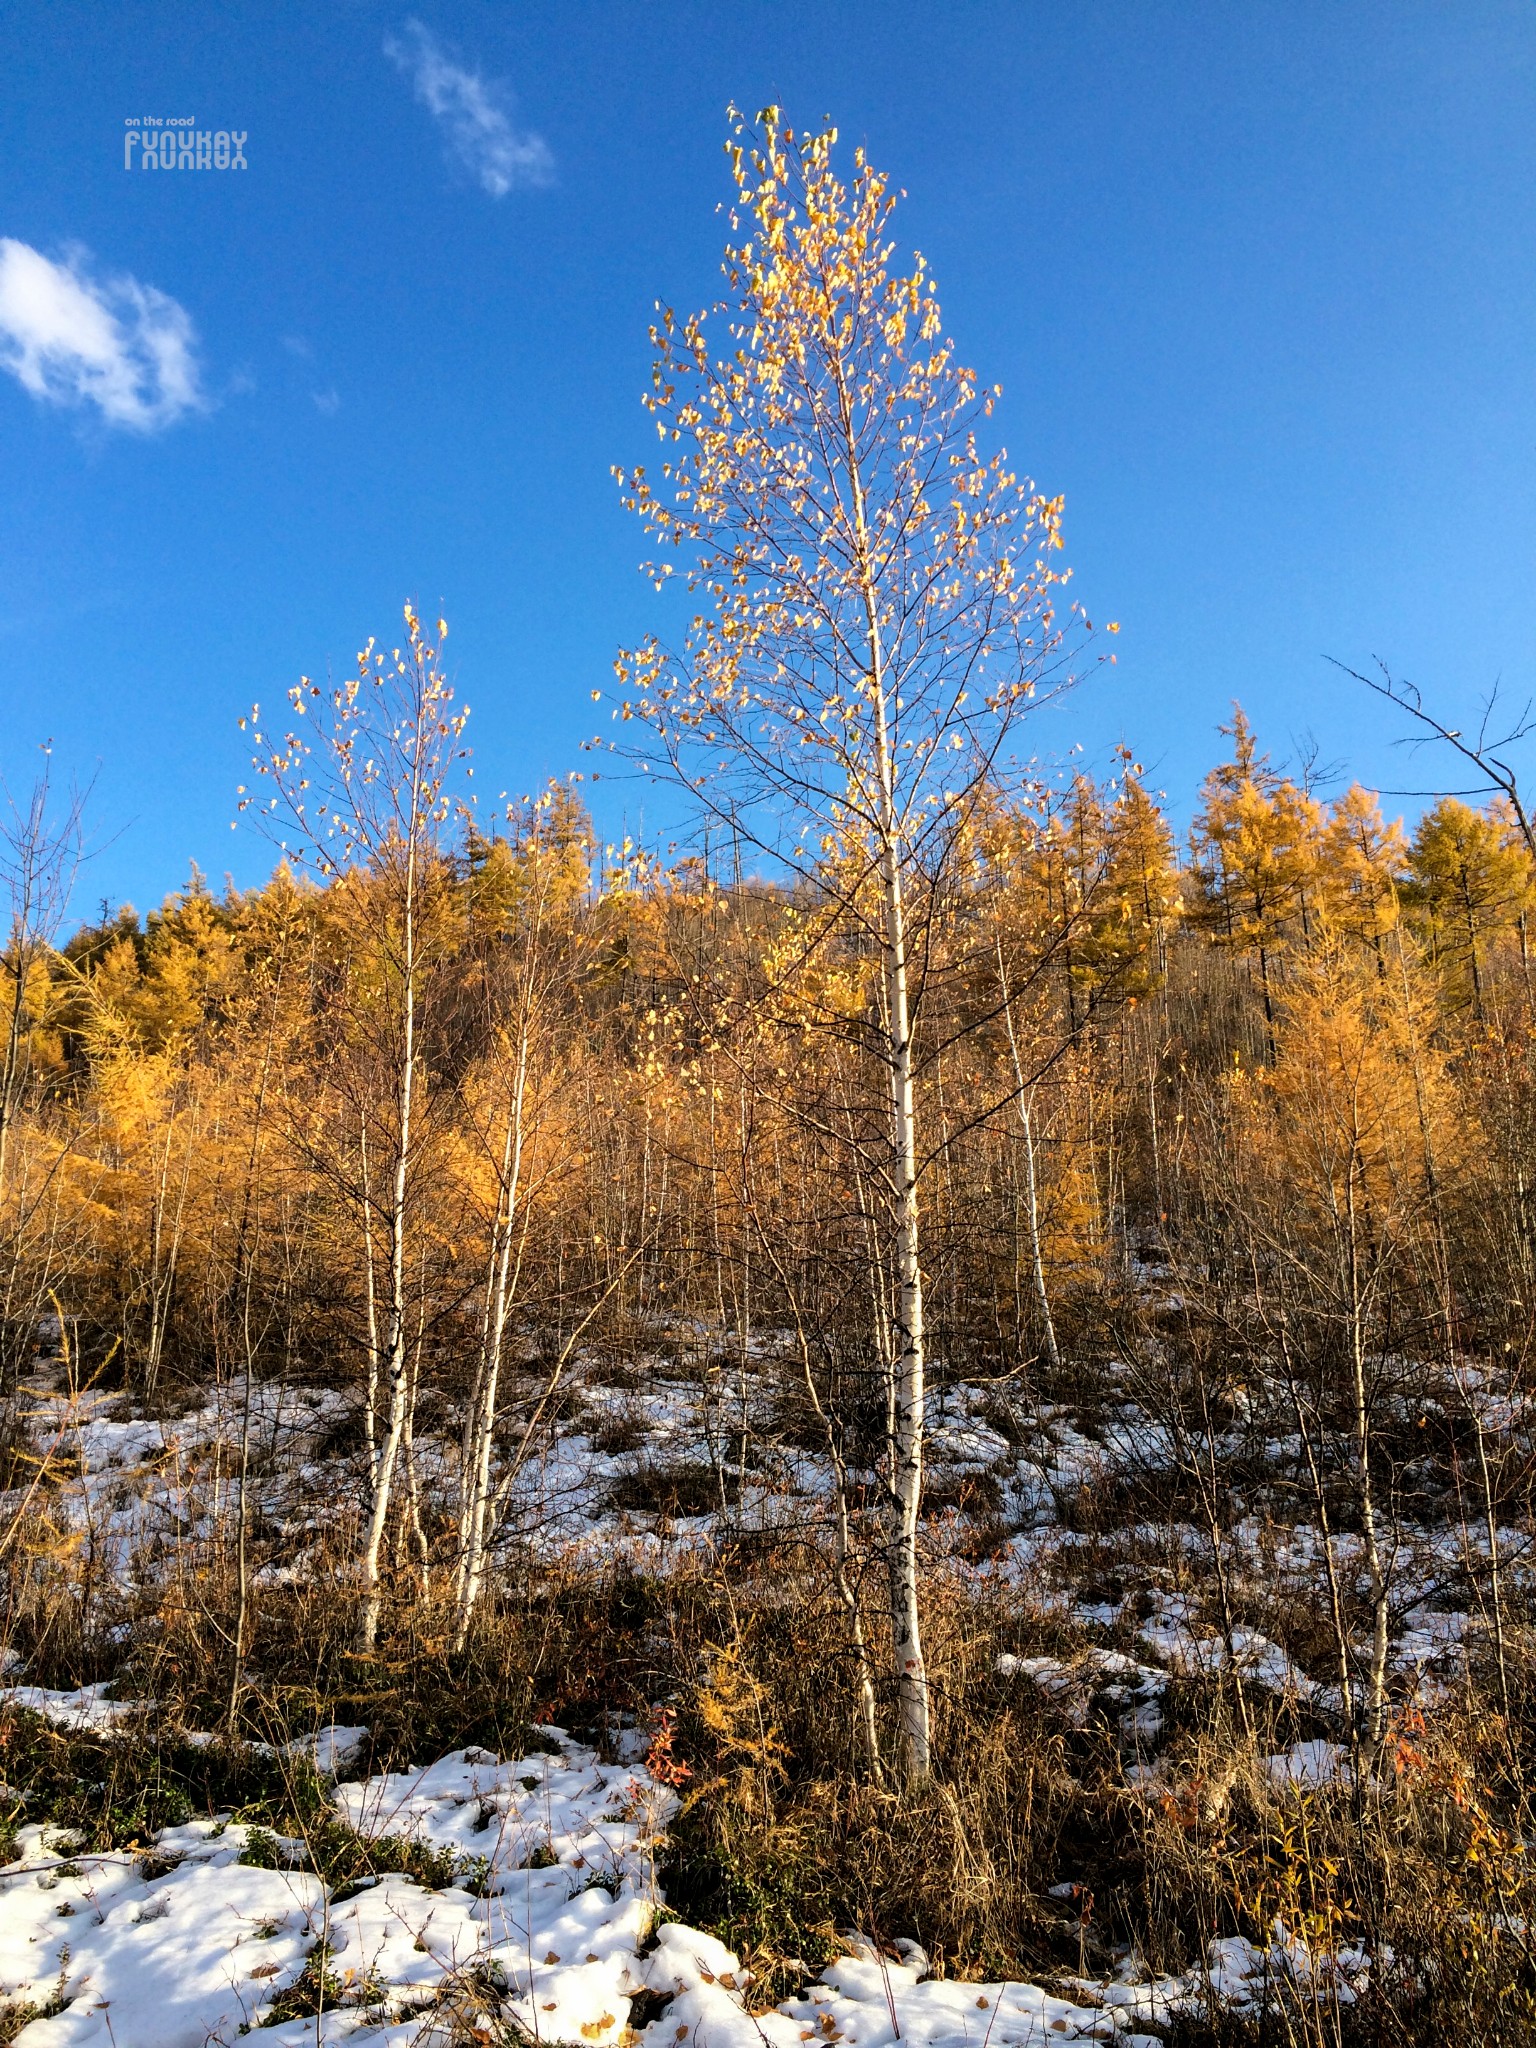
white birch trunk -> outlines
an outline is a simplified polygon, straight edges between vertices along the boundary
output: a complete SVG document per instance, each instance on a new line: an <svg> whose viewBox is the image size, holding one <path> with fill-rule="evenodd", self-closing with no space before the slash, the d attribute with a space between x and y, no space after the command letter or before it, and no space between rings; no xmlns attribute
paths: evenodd
<svg viewBox="0 0 1536 2048"><path fill-rule="evenodd" d="M357 1633L357 1649L371 1655L376 1645L382 1598L380 1561L392 1496L393 1484L407 1425L410 1385L406 1315L406 1235L415 1075L415 923L416 847L413 839L407 855L403 976L404 1026L398 1082L398 1144L391 1191L386 1376L388 1403L386 1430L373 1469L371 1506L362 1559L362 1602Z"/></svg>
<svg viewBox="0 0 1536 2048"><path fill-rule="evenodd" d="M1060 1372L1061 1360L1045 1275L1040 1220L1032 1111L1033 1089L1026 1087L1000 941L998 959L1005 1023L1017 1093L1017 1101L1024 1146L1026 1177L1026 1218L1031 1259L1032 1284L1040 1317L1045 1354L1053 1372Z"/></svg>
<svg viewBox="0 0 1536 2048"><path fill-rule="evenodd" d="M891 1167L896 1305L889 1407L890 1593L893 1659L909 1781L928 1777L932 1763L930 1691L921 1637L918 1542L925 1437L926 1365L918 1176L917 1120L911 1037L906 922L895 791L895 755L888 719L882 645L874 590L865 580L879 801L879 864L883 917L883 974L891 1123ZM858 530L863 537L862 495L854 472Z"/></svg>
<svg viewBox="0 0 1536 2048"><path fill-rule="evenodd" d="M523 1015L511 1107L504 1141L501 1178L491 1253L491 1275L475 1401L470 1418L460 1514L460 1560L456 1593L455 1651L462 1651L482 1587L493 1529L494 1488L492 1481L492 1461L501 1365L512 1294L513 1247L519 1210L529 1046L529 1019Z"/></svg>

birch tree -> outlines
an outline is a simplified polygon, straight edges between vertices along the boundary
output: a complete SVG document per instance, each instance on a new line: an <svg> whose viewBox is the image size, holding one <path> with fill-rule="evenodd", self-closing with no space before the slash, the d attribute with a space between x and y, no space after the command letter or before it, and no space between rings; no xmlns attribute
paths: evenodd
<svg viewBox="0 0 1536 2048"><path fill-rule="evenodd" d="M501 1511L570 1354L564 1347L519 1443L498 1477L493 1468L508 1331L519 1300L534 1207L574 1165L575 1149L541 1142L579 1061L575 1031L559 1013L561 1000L586 964L575 915L588 892L592 838L590 824L570 788L558 784L510 813L508 836L470 844L468 884L471 929L478 939L475 981L487 1043L474 1083L463 1088L463 1120L491 1180L479 1343L463 1427L453 1648L462 1650L483 1589Z"/></svg>
<svg viewBox="0 0 1536 2048"><path fill-rule="evenodd" d="M265 800L242 788L241 809L252 808L289 855L322 879L346 888L358 930L367 934L365 989L354 1001L365 1056L380 1083L380 1106L360 1122L355 1151L366 1162L354 1171L350 1135L339 1139L335 1183L358 1213L367 1311L369 1492L360 1566L362 1587L356 1647L371 1654L376 1642L382 1600L381 1557L394 1491L410 1429L412 1220L423 1146L426 1079L421 1044L424 995L442 954L442 903L448 890L443 832L453 811L467 711L457 710L441 664L447 626L439 619L435 639L410 605L405 606L406 646L383 653L371 639L358 656L356 673L328 693L305 677L288 693L295 724L282 738L265 735L253 710L257 772L273 785Z"/></svg>
<svg viewBox="0 0 1536 2048"><path fill-rule="evenodd" d="M918 1557L925 1405L923 1207L929 1136L922 1101L922 915L984 790L998 779L1012 726L1046 686L1064 679L1065 648L1054 610L1062 501L1044 496L980 443L997 395L956 359L923 258L899 265L889 233L896 195L859 150L849 183L834 170L835 129L799 136L770 108L749 128L736 114L727 147L735 188L724 260L725 298L713 315L658 314L648 406L665 450L660 472L619 471L624 496L660 550L649 571L660 588L681 570L694 614L674 645L654 636L619 656L617 718L649 729L636 753L688 787L712 821L839 914L805 920L806 947L861 950L872 966L870 1002L846 1030L882 1078L882 1264L892 1275L886 1482L893 1659L908 1777L920 1780L931 1768L930 1698L919 1611Z"/></svg>
<svg viewBox="0 0 1536 2048"><path fill-rule="evenodd" d="M43 766L23 804L5 796L9 815L0 814L0 888L8 917L4 951L0 953L0 984L4 991L0 1030L0 1192L6 1187L10 1142L26 1080L29 1032L36 1022L37 996L48 993L46 968L65 915L83 852L83 795L71 788L61 805L51 790L51 743L43 748Z"/></svg>
<svg viewBox="0 0 1536 2048"><path fill-rule="evenodd" d="M0 902L8 916L4 947L0 954L0 1234L0 1391L11 1387L30 1355L54 1275L51 1256L39 1264L27 1252L32 1224L55 1176L48 1170L39 1186L28 1186L17 1170L15 1134L28 1092L33 1044L38 1028L57 1005L50 964L60 958L54 950L83 855L84 794L72 788L60 802L52 789L50 744L42 748L43 765L23 803L4 793L5 807L0 810Z"/></svg>

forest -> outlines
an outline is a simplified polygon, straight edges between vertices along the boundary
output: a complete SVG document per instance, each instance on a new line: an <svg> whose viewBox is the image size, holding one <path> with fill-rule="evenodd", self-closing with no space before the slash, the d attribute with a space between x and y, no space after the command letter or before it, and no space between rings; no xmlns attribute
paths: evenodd
<svg viewBox="0 0 1536 2048"><path fill-rule="evenodd" d="M770 116L737 129L724 309L652 330L659 467L621 473L671 625L621 654L581 771L515 803L485 806L441 622L413 607L338 686L301 680L275 714L249 713L241 815L271 841L271 879L78 918L90 806L43 779L3 820L10 934L0 964L0 1526L6 1655L0 1812L12 1856L52 1857L44 1903L78 1943L92 1856L149 1900L229 1846L219 1877L310 1888L246 2019L281 2041L848 2041L1511 2042L1536 2033L1529 1779L1536 1699L1532 1499L1536 1354L1536 840L1506 753L1448 730L1383 671L1381 718L1435 740L1419 768L1474 784L1404 817L1343 775L1278 760L1235 703L1184 830L1128 744L1102 769L1040 761L1030 717L1112 657L1059 565L1063 511L989 449L993 394L953 353L925 266L899 267L882 175ZM629 1831L588 1900L645 1914L612 1952L591 1934L592 2013L530 1907L498 1949L489 1909L584 1860L547 1814L565 1768L596 1771L593 1813ZM49 1970L0 1964L0 2040L91 2041L67 1948ZM363 1906L386 1897L446 1900L481 1944L422 1974L426 1932L359 1965ZM615 773L666 784L682 822L666 844L604 843L591 818ZM481 1819L459 1840L425 1791L377 1816L341 1761L393 1788L446 1752Z"/></svg>

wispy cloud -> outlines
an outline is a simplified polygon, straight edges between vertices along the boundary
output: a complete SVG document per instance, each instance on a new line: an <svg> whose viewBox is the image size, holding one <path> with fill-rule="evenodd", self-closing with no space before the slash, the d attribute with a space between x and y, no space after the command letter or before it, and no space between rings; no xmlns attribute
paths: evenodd
<svg viewBox="0 0 1536 2048"><path fill-rule="evenodd" d="M384 52L412 82L416 96L436 118L446 134L449 156L463 166L492 197L502 198L515 188L549 185L554 175L554 159L546 141L537 133L519 128L514 121L511 95L504 84L458 63L419 20L410 18L400 36L387 36Z"/></svg>
<svg viewBox="0 0 1536 2048"><path fill-rule="evenodd" d="M94 407L109 425L152 433L207 405L200 387L195 330L186 310L170 296L129 276L93 279L84 250L69 248L58 262L18 239L0 238L0 365L37 399L54 405Z"/></svg>
<svg viewBox="0 0 1536 2048"><path fill-rule="evenodd" d="M311 389L309 395L317 410L324 416L333 416L340 408L341 396L334 384L328 384L324 389ZM296 334L282 336L282 346L286 352L301 362L311 365L315 364L315 350L307 338Z"/></svg>

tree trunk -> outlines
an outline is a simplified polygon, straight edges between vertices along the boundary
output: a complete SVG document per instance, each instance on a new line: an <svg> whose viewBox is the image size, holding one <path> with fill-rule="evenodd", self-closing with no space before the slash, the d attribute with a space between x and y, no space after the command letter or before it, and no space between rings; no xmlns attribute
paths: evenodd
<svg viewBox="0 0 1536 2048"><path fill-rule="evenodd" d="M1370 1445L1370 1411L1365 1354L1365 1309L1361 1290L1355 1179L1357 1164L1353 1157L1348 1164L1345 1276L1348 1303L1353 1439L1356 1497L1371 1607L1372 1635L1363 1706L1363 1752L1367 1765L1373 1764L1385 1735L1388 1715L1387 1672L1389 1649L1388 1581L1379 1539Z"/></svg>
<svg viewBox="0 0 1536 2048"><path fill-rule="evenodd" d="M1030 1250L1032 1283L1041 1324L1044 1350L1053 1373L1059 1373L1062 1364L1049 1298L1044 1267L1032 1115L1033 1088L1026 1088L1000 941L998 958L1005 1022L1017 1094L1017 1101L1023 1139L1026 1177L1025 1210Z"/></svg>
<svg viewBox="0 0 1536 2048"><path fill-rule="evenodd" d="M909 1780L926 1779L931 1769L931 1716L928 1678L921 1640L918 1545L925 1431L925 1340L919 1204L917 1123L910 1020L906 928L893 789L894 769L887 720L878 628L871 604L870 629L882 808L880 864L884 920L884 984L891 1119L896 1297L890 1442L890 1595L894 1663Z"/></svg>
<svg viewBox="0 0 1536 2048"><path fill-rule="evenodd" d="M889 1572L894 1664L908 1778L917 1783L931 1771L931 1714L929 1685L921 1638L918 1547L925 1429L925 1335L918 1178L919 1164L900 824L896 800L897 760L889 712L879 596L870 557L864 495L846 391L840 392L856 548L856 571L863 599L869 659L867 681L873 718L877 845L883 930L884 1062L887 1067L891 1124L890 1194L893 1212L893 1260L896 1278L896 1313L889 1404Z"/></svg>
<svg viewBox="0 0 1536 2048"><path fill-rule="evenodd" d="M528 1058L528 1021L525 1016L520 1036L512 1099L504 1140L482 1336L482 1353L466 1436L466 1452L460 1512L460 1560L456 1588L455 1653L463 1649L481 1589L488 1556L494 1490L491 1474L501 1364L512 1293L514 1233L518 1221Z"/></svg>
<svg viewBox="0 0 1536 2048"><path fill-rule="evenodd" d="M414 852L412 848L407 886L404 980L404 1029L398 1083L398 1144L391 1191L388 1323L386 1374L389 1407L386 1430L373 1473L371 1509L362 1560L362 1601L356 1640L358 1652L370 1656L376 1645L382 1598L380 1558L392 1497L393 1482L407 1423L409 1386L405 1272L407 1209L415 1070Z"/></svg>

